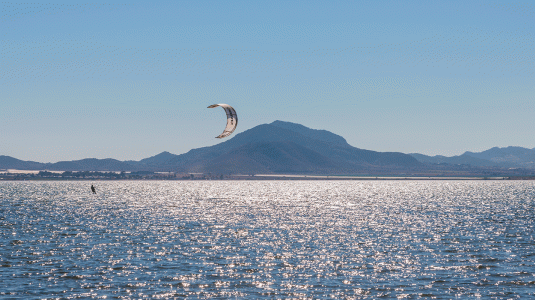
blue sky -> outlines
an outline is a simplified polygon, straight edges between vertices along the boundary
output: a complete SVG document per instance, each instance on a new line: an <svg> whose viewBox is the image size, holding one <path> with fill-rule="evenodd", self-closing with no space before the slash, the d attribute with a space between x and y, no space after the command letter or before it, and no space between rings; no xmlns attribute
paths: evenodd
<svg viewBox="0 0 535 300"><path fill-rule="evenodd" d="M227 103L235 108L239 117L238 133L258 125L279 120L294 122L316 129L325 129L343 136L352 146L379 151L416 152L433 155L456 155L468 151L481 151L496 146L520 146L533 148L535 104L535 2L525 1L217 1L112 1L87 3L82 1L0 2L0 154L27 160L52 162L92 157L137 160L165 151L180 154L192 149L216 144L225 124L224 110L205 108L213 103Z"/></svg>

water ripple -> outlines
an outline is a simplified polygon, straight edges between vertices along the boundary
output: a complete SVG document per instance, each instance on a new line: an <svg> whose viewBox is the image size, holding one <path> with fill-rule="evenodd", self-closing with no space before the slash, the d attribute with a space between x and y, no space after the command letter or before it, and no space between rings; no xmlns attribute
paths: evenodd
<svg viewBox="0 0 535 300"><path fill-rule="evenodd" d="M246 181L137 181L97 182L98 195L89 194L88 182L0 182L0 298L26 299L31 298L185 298L337 298L360 299L391 298L530 298L535 296L535 183L519 181Z"/></svg>

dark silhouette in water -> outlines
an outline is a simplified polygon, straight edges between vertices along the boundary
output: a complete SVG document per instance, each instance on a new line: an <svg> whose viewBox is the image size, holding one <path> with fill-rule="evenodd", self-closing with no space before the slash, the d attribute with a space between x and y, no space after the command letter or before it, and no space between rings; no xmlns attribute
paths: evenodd
<svg viewBox="0 0 535 300"><path fill-rule="evenodd" d="M92 184L91 186L91 192L92 190L93 194L96 194L96 191L94 186Z"/></svg>

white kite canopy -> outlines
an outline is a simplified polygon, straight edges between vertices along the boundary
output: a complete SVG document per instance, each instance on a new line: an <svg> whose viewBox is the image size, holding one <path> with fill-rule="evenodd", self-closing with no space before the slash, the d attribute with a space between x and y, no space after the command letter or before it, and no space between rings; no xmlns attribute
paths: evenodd
<svg viewBox="0 0 535 300"><path fill-rule="evenodd" d="M222 134L221 134L215 138L224 138L232 134L232 133L235 129L237 126L238 120L236 112L233 107L227 104L214 104L207 107L210 108L214 108L220 106L225 110L227 117L227 124L225 129Z"/></svg>

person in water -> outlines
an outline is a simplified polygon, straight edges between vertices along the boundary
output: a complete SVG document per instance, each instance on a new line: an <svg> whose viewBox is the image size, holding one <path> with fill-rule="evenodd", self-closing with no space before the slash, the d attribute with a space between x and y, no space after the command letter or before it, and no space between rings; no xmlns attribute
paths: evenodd
<svg viewBox="0 0 535 300"><path fill-rule="evenodd" d="M91 190L93 194L96 194L96 191L94 186L92 184L91 186Z"/></svg>

